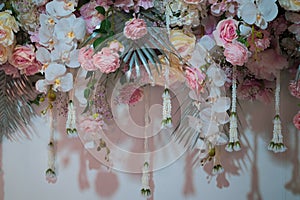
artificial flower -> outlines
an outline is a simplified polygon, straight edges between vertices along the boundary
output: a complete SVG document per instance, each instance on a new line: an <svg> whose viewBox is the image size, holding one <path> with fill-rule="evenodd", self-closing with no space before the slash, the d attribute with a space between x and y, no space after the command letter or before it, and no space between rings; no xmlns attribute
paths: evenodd
<svg viewBox="0 0 300 200"><path fill-rule="evenodd" d="M260 52L266 49L270 46L270 36L269 38L270 33L267 31L266 30L262 30L257 32L255 31L254 35L249 35L248 40L247 40L250 46L250 51L255 52Z"/></svg>
<svg viewBox="0 0 300 200"><path fill-rule="evenodd" d="M35 49L33 45L25 45L23 46L19 45L15 47L11 56L9 59L10 64L12 64L12 65L20 70L26 69L28 67L32 65L32 63L36 63L37 62L36 59Z"/></svg>
<svg viewBox="0 0 300 200"><path fill-rule="evenodd" d="M6 64L0 64L0 70L3 70L4 71L6 75L13 76L11 77L16 78L20 77L20 74L18 69L13 66L8 62L4 63Z"/></svg>
<svg viewBox="0 0 300 200"><path fill-rule="evenodd" d="M119 54L116 52L107 47L104 47L101 51L96 53L93 57L93 63L95 67L99 69L102 73L110 73L116 71L120 66L120 61Z"/></svg>
<svg viewBox="0 0 300 200"><path fill-rule="evenodd" d="M184 58L190 58L190 57L194 50L196 42L196 37L191 33L184 33L184 31L180 29L172 29L170 33L170 41L179 54Z"/></svg>
<svg viewBox="0 0 300 200"><path fill-rule="evenodd" d="M300 99L300 80L297 81L299 82L293 81L291 81L289 85L289 88L291 95L299 99Z"/></svg>
<svg viewBox="0 0 300 200"><path fill-rule="evenodd" d="M9 10L5 10L7 11L0 12L0 24L2 24L4 26L8 27L15 32L15 33L19 31L19 27L17 22L13 16L12 17L12 12Z"/></svg>
<svg viewBox="0 0 300 200"><path fill-rule="evenodd" d="M268 25L268 21L269 22L275 19L278 13L278 8L276 4L276 0L237 0L238 3L239 1L238 16L240 17L247 23L251 25L254 24L261 28L262 29L266 29Z"/></svg>
<svg viewBox="0 0 300 200"><path fill-rule="evenodd" d="M261 79L265 79L271 81L273 81L278 71L287 67L288 65L286 58L278 54L275 50L271 49L268 49L264 51L257 54L257 58L252 57L249 60L245 65L249 70L256 78Z"/></svg>
<svg viewBox="0 0 300 200"><path fill-rule="evenodd" d="M232 65L243 66L248 60L249 56L249 52L245 45L239 42L236 42L232 43L228 43L225 45L224 56L226 57L226 61L230 62Z"/></svg>
<svg viewBox="0 0 300 200"><path fill-rule="evenodd" d="M53 83L52 89L55 91L67 92L71 90L73 87L73 77L72 73L67 73L62 76L58 77L54 80L54 85Z"/></svg>
<svg viewBox="0 0 300 200"><path fill-rule="evenodd" d="M48 66L45 70L45 79L50 82L52 82L57 78L63 75L66 71L66 67L64 65L53 62L48 65Z"/></svg>
<svg viewBox="0 0 300 200"><path fill-rule="evenodd" d="M238 21L230 18L219 21L215 31L213 33L214 37L216 41L217 45L222 46L226 45L227 43L231 43L237 39L238 37L237 33L238 25Z"/></svg>
<svg viewBox="0 0 300 200"><path fill-rule="evenodd" d="M300 2L297 0L278 0L279 3L284 9L292 11L300 11Z"/></svg>
<svg viewBox="0 0 300 200"><path fill-rule="evenodd" d="M293 122L295 126L299 131L300 129L300 112L299 112L294 116L293 121Z"/></svg>
<svg viewBox="0 0 300 200"><path fill-rule="evenodd" d="M147 32L147 27L146 23L143 19L133 18L125 23L124 31L123 32L124 34L128 39L135 40L139 39L146 35L148 31Z"/></svg>
<svg viewBox="0 0 300 200"><path fill-rule="evenodd" d="M0 65L4 64L5 63L6 63L12 52L12 46L8 47L6 47L0 44Z"/></svg>
<svg viewBox="0 0 300 200"><path fill-rule="evenodd" d="M69 45L64 43L60 43L60 44L56 46L56 47L51 53L51 60L55 61L56 62L60 62L66 65L67 67L72 68L76 68L80 66L80 62L79 64L78 59L79 50L74 48L73 47Z"/></svg>
<svg viewBox="0 0 300 200"><path fill-rule="evenodd" d="M7 47L8 46L12 45L14 43L15 39L13 31L10 27L5 25L1 23L1 20L0 22L0 44Z"/></svg>
<svg viewBox="0 0 300 200"><path fill-rule="evenodd" d="M82 48L81 48L79 52L78 59L79 63L80 63L82 68L88 71L95 71L97 69L95 65L93 63L92 59L94 52L93 48L87 46Z"/></svg>
<svg viewBox="0 0 300 200"><path fill-rule="evenodd" d="M203 90L203 86L205 79L206 76L205 73L200 70L201 69L189 67L185 67L185 75L187 83L189 87L197 92L201 92Z"/></svg>
<svg viewBox="0 0 300 200"><path fill-rule="evenodd" d="M65 17L70 15L71 14L75 11L75 6L77 5L75 1L76 0L66 0L64 1L54 0L46 4L46 10L48 14L57 18Z"/></svg>

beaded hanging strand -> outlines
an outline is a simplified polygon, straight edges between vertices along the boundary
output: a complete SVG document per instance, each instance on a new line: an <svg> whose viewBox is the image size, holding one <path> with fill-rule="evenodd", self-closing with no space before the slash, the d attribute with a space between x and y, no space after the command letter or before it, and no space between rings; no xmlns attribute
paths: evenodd
<svg viewBox="0 0 300 200"><path fill-rule="evenodd" d="M48 168L45 173L46 177L46 179L48 182L49 183L55 183L57 180L57 178L55 170L55 158L56 154L55 149L54 132L54 125L53 112L52 108L50 109L49 110L49 116L50 132L50 136L48 146Z"/></svg>
<svg viewBox="0 0 300 200"><path fill-rule="evenodd" d="M148 94L146 87L145 90L145 113L144 118L145 122L144 133L144 141L145 159L142 170L142 185L141 194L146 197L152 196L151 195L150 181L149 166L150 159L149 156L149 150L147 130L149 125L149 96L148 98L149 92Z"/></svg>
<svg viewBox="0 0 300 200"><path fill-rule="evenodd" d="M72 89L69 94L68 111L66 125L66 132L69 137L76 137L78 136L76 124L76 113L75 108L73 102L73 100L74 94Z"/></svg>
<svg viewBox="0 0 300 200"><path fill-rule="evenodd" d="M236 102L236 95L237 91L236 90L237 86L236 73L236 66L233 66L232 79L232 102L230 119L229 136L229 143L226 145L225 150L229 152L235 151L239 151L241 149L239 140L238 136L237 123Z"/></svg>
<svg viewBox="0 0 300 200"><path fill-rule="evenodd" d="M275 100L275 116L273 122L274 126L273 127L273 137L271 141L268 146L268 150L272 151L276 153L280 152L284 152L287 148L286 147L283 143L282 127L281 123L280 114L280 71L278 71L276 78Z"/></svg>
<svg viewBox="0 0 300 200"><path fill-rule="evenodd" d="M162 95L163 101L163 111L162 116L163 114L162 122L162 126L164 127L168 127L168 128L172 127L172 122L171 109L172 109L170 93L169 88L169 67L168 65L165 69L165 74L164 72L165 78L165 87L164 91Z"/></svg>

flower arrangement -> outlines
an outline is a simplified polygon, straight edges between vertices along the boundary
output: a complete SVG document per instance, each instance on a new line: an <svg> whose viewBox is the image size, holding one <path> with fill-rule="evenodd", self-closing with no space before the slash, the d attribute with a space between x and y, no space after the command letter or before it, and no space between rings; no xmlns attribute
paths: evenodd
<svg viewBox="0 0 300 200"><path fill-rule="evenodd" d="M60 94L66 95L67 112L66 117L66 133L70 136L76 136L79 130L86 133L86 148L105 149L108 162L110 151L108 143L97 135L97 129L105 127L105 121L113 117L107 100L109 93L107 83L117 76L123 81L114 103L132 105L146 98L147 93L143 92L143 86L157 84L164 87L162 98L162 128L170 129L174 128L172 117L172 85L177 82L185 84L189 90L188 96L190 104L185 116L189 124L181 129L192 130L188 135L186 131L174 131L175 137L182 139L188 137L189 145L199 149L197 157L202 165L214 159L213 173L218 174L224 171L219 158L219 150L223 144L228 152L239 151L243 146L239 139L237 100L257 100L267 103L275 100L275 112L273 137L267 148L276 153L285 151L280 114L280 72L287 69L293 72L289 89L293 97L300 98L299 80L300 72L300 25L300 4L295 0L177 0L173 1L143 0L20 0L5 0L0 6L0 76L13 81L12 85L7 81L1 85L0 94L9 98L14 95L7 90L22 90L16 83L22 79L26 79L35 86L35 98L28 97L21 102L28 102L29 107L34 104L47 104L46 109L42 110L42 115L49 115L52 128L49 145L49 167L46 172L48 182L56 182L56 176L54 162L55 156L54 125L53 120L56 109L55 102ZM141 168L143 173L143 185L142 194L146 196L152 194L148 182L151 162L146 160ZM0 120L2 124L8 122L16 124L6 136L14 139L12 131L23 125L24 121L15 121L4 115ZM80 76L80 72L84 72L85 79L84 88L80 94L76 94L76 77ZM81 117L77 118L75 101L85 104L85 108ZM300 131L300 110L292 120L296 128ZM10 102L12 108L18 106L17 102ZM101 73L101 81L96 78L96 73ZM27 116L27 110L22 110L21 115ZM17 94L22 97L24 91Z"/></svg>

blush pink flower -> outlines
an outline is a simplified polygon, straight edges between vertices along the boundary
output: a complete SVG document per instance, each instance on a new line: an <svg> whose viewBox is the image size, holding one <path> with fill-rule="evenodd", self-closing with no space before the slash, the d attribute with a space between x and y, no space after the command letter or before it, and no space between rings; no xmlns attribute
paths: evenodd
<svg viewBox="0 0 300 200"><path fill-rule="evenodd" d="M231 43L238 38L237 31L238 25L238 21L237 21L233 19L223 19L225 20L221 20L217 25L216 29L213 33L213 35L216 41L217 45L222 46L226 45L227 43Z"/></svg>
<svg viewBox="0 0 300 200"><path fill-rule="evenodd" d="M96 116L98 117L88 116L84 116L80 118L79 123L79 128L82 132L87 133L96 132L104 126L104 122L101 115Z"/></svg>
<svg viewBox="0 0 300 200"><path fill-rule="evenodd" d="M238 85L237 92L237 96L239 99L248 100L254 100L256 99L259 92L262 86L260 82L254 79L254 80L247 79L243 81L243 82Z"/></svg>
<svg viewBox="0 0 300 200"><path fill-rule="evenodd" d="M104 47L101 51L95 54L92 59L93 63L97 69L98 68L102 73L110 73L115 71L120 67L120 63L119 54L116 52L107 47Z"/></svg>
<svg viewBox="0 0 300 200"><path fill-rule="evenodd" d="M300 112L299 112L294 116L293 121L293 122L295 126L299 131L300 129Z"/></svg>
<svg viewBox="0 0 300 200"><path fill-rule="evenodd" d="M20 70L25 69L30 66L31 66L33 62L36 62L36 55L34 51L35 50L33 46L31 45L27 45L23 46L17 45L19 46L16 46L9 60L10 64L12 64L12 65Z"/></svg>
<svg viewBox="0 0 300 200"><path fill-rule="evenodd" d="M80 9L80 13L84 20L85 20L86 24L86 28L88 33L92 33L95 29L97 25L99 25L104 18L105 18L104 15L100 14L95 8L101 5L96 2L97 1L90 1L90 2L83 5Z"/></svg>
<svg viewBox="0 0 300 200"><path fill-rule="evenodd" d="M124 29L124 35L128 38L132 40L136 40L141 38L145 35L146 35L148 31L147 32L147 27L146 22L142 19L134 18L126 22Z"/></svg>
<svg viewBox="0 0 300 200"><path fill-rule="evenodd" d="M1 65L0 66L0 70L3 70L7 76L8 75L9 75L13 77L14 78L20 77L20 75L19 70L10 64L11 63L6 62L5 64Z"/></svg>
<svg viewBox="0 0 300 200"><path fill-rule="evenodd" d="M255 75L256 78L261 79L272 81L274 80L278 70L282 70L288 66L288 63L286 58L280 55L273 49L268 49L264 51L263 51L258 54L257 54L256 58L252 57L245 65L251 73L251 74Z"/></svg>
<svg viewBox="0 0 300 200"><path fill-rule="evenodd" d="M300 99L300 79L297 84L295 81L294 81L289 84L289 88L291 95L299 99Z"/></svg>
<svg viewBox="0 0 300 200"><path fill-rule="evenodd" d="M201 69L196 68L186 67L185 70L185 75L188 86L192 89L198 91L196 92L201 92L203 88L203 84L205 80L206 76L207 75L200 70Z"/></svg>
<svg viewBox="0 0 300 200"><path fill-rule="evenodd" d="M255 52L260 52L266 49L270 46L270 37L269 39L270 33L268 31L262 30L262 31L257 33L257 34L253 41L252 35L249 36L247 40L250 45L250 51Z"/></svg>
<svg viewBox="0 0 300 200"><path fill-rule="evenodd" d="M37 74L42 69L42 65L38 62L36 62L38 61L34 62L26 68L22 70L22 74L23 73L27 76L29 76Z"/></svg>
<svg viewBox="0 0 300 200"><path fill-rule="evenodd" d="M248 61L249 53L250 53L246 47L246 46L238 42L234 42L236 43L228 43L225 45L224 56L226 57L226 61L230 62L233 65L242 66Z"/></svg>
<svg viewBox="0 0 300 200"><path fill-rule="evenodd" d="M95 71L97 69L95 65L94 66L92 58L94 53L94 52L92 48L87 46L82 48L81 48L79 52L78 59L79 63L80 63L82 68L88 71Z"/></svg>

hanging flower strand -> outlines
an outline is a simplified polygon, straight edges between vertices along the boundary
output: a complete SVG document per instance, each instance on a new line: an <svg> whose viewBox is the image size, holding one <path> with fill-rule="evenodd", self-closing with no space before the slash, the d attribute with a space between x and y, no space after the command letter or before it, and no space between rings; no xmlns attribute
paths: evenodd
<svg viewBox="0 0 300 200"><path fill-rule="evenodd" d="M49 183L56 183L57 179L57 178L55 170L55 153L54 136L54 127L53 112L52 107L49 111L50 127L50 137L48 145L48 168L45 173L46 177L46 179L48 182Z"/></svg>
<svg viewBox="0 0 300 200"><path fill-rule="evenodd" d="M172 110L171 99L169 89L169 67L166 67L165 74L165 88L162 96L163 100L163 113L162 126L165 127L172 127L172 123L171 108Z"/></svg>
<svg viewBox="0 0 300 200"><path fill-rule="evenodd" d="M238 136L237 123L236 102L237 95L236 97L237 91L236 92L237 87L236 72L236 67L234 64L233 68L232 81L232 103L230 119L229 136L229 142L225 148L226 151L231 152L234 150L234 151L238 151L241 149L239 140Z"/></svg>
<svg viewBox="0 0 300 200"><path fill-rule="evenodd" d="M276 81L275 100L275 116L273 122L274 126L273 131L273 137L271 141L268 146L268 150L275 152L275 153L282 152L286 151L287 148L286 147L283 143L283 139L281 122L280 117L280 70L277 74Z"/></svg>
<svg viewBox="0 0 300 200"><path fill-rule="evenodd" d="M77 137L76 119L76 112L74 107L73 102L71 99L68 104L68 112L66 124L66 131L68 136L71 137Z"/></svg>

